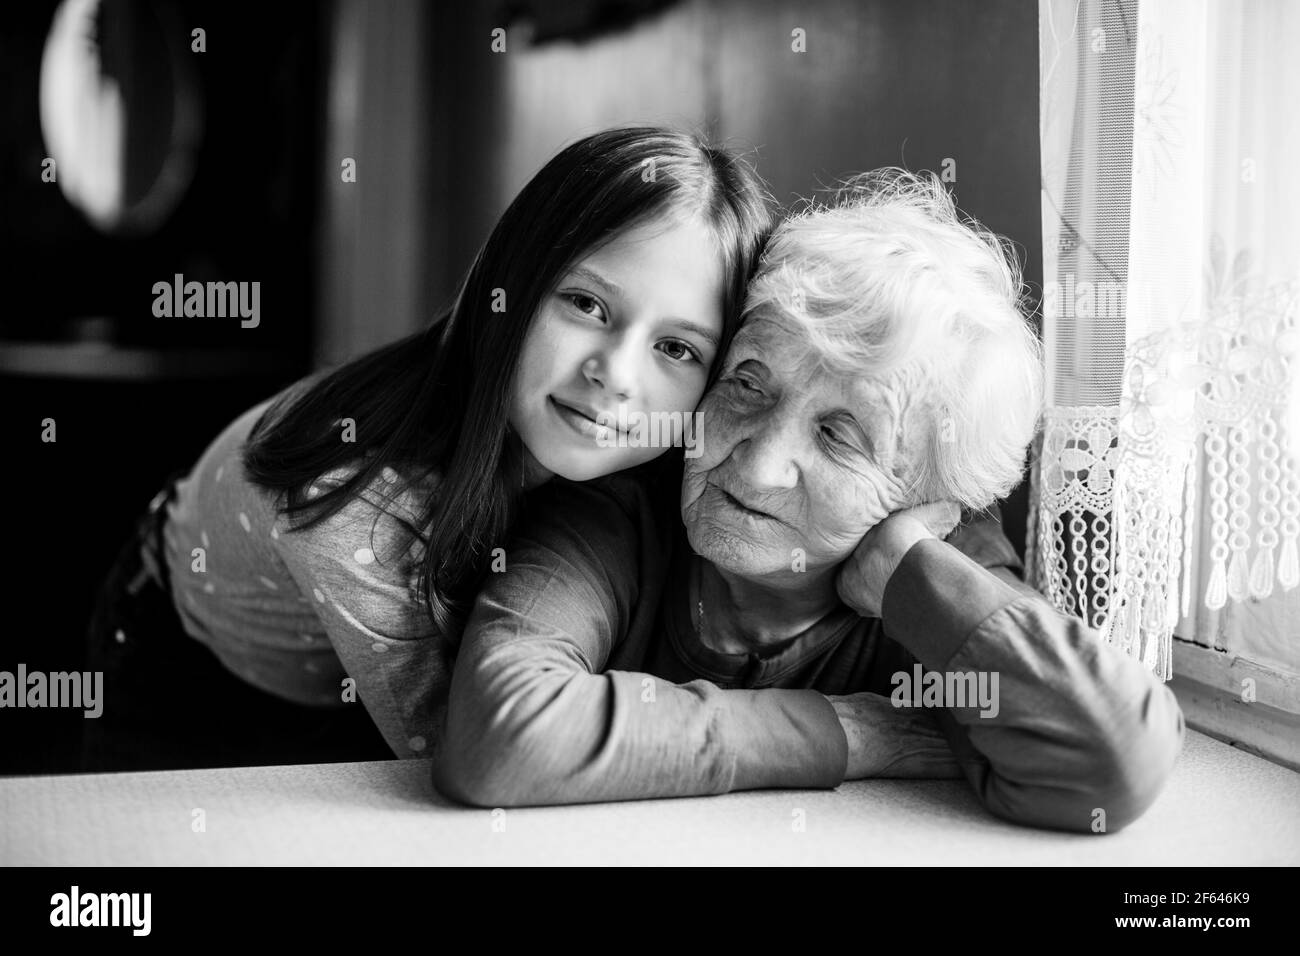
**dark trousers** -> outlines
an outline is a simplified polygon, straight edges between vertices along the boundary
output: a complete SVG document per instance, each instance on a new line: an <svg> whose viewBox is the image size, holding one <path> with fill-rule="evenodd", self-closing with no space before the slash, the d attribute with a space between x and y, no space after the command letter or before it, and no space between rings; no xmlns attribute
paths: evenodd
<svg viewBox="0 0 1300 956"><path fill-rule="evenodd" d="M99 589L87 634L87 670L103 672L103 707L101 717L84 720L80 769L87 772L129 771L396 759L362 706L323 710L284 700L250 685L226 669L211 651L184 631L170 595L161 534L167 506L188 469L173 473L140 519Z"/></svg>

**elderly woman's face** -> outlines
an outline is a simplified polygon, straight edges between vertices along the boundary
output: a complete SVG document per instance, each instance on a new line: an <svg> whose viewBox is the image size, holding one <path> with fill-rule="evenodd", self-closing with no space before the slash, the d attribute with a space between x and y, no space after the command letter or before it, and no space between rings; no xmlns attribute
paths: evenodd
<svg viewBox="0 0 1300 956"><path fill-rule="evenodd" d="M736 334L718 380L702 400L701 455L686 462L682 501L683 517L694 550L716 565L741 575L778 579L836 566L848 557L863 535L891 512L907 506L899 476L908 453L898 426L907 417L904 399L878 383L836 375L819 368L815 352L791 329L757 312Z"/></svg>

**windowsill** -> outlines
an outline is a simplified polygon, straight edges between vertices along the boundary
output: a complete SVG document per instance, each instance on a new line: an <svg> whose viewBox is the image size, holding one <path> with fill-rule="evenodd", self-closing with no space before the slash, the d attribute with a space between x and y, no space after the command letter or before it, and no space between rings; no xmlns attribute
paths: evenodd
<svg viewBox="0 0 1300 956"><path fill-rule="evenodd" d="M70 865L603 864L1134 865L1294 865L1300 862L1300 775L1191 730L1178 764L1164 792L1143 817L1118 834L1071 834L1018 827L996 819L981 808L965 781L857 781L832 790L756 791L713 797L506 810L502 832L494 832L492 811L452 805L431 790L429 760L145 773L0 778L0 839L10 864ZM201 804L209 821L226 821L199 835L190 830L191 811ZM804 831L794 831L795 809L803 809Z"/></svg>
<svg viewBox="0 0 1300 956"><path fill-rule="evenodd" d="M1246 659L1175 638L1173 645L1173 679L1169 682L1190 727L1231 745L1300 772L1300 680L1294 675L1263 666Z"/></svg>

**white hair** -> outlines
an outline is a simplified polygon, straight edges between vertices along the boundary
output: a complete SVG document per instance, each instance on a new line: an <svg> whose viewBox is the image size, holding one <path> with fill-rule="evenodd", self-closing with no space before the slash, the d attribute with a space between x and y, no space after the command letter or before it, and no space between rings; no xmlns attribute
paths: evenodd
<svg viewBox="0 0 1300 956"><path fill-rule="evenodd" d="M1038 425L1043 399L1043 350L1024 313L1020 267L1009 243L960 213L939 178L887 167L847 179L828 202L813 201L782 223L772 235L747 293L746 317L760 310L801 331L829 370L877 380L914 415L924 430L904 476L911 503L947 499L972 509L983 509L1011 491L1023 476L1026 449Z"/></svg>

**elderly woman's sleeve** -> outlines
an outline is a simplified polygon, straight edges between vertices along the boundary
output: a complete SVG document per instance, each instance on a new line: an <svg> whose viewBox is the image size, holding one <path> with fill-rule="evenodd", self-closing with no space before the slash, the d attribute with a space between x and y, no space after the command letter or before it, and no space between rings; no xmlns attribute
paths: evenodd
<svg viewBox="0 0 1300 956"><path fill-rule="evenodd" d="M996 691L993 707L950 707L937 714L964 771L984 805L997 816L1022 824L1088 832L1114 832L1140 816L1159 794L1180 752L1184 731L1183 716L1172 692L1142 664L1109 645L1079 619L1059 613L1047 601L1008 572L1016 559L998 560L999 547L1010 553L1010 544L993 525L970 532L958 546L939 540L922 540L908 551L885 588L882 613L886 635L906 648L928 671L982 675Z"/></svg>
<svg viewBox="0 0 1300 956"><path fill-rule="evenodd" d="M834 787L844 778L848 745L831 702L814 690L724 690L703 679L679 685L642 673L605 669L639 606L658 604L654 589L667 574L668 549L655 545L669 525L638 508L577 485L544 498L533 520L511 541L504 572L489 575L468 621L453 672L445 735L433 769L435 787L454 800L482 806L538 805L714 794L764 787Z"/></svg>

